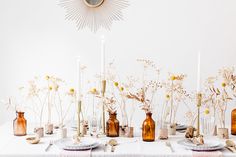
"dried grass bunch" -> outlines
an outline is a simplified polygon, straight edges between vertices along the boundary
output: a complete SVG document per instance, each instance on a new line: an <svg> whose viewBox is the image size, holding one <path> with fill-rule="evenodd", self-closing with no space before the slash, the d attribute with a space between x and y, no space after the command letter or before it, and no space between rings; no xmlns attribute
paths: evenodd
<svg viewBox="0 0 236 157"><path fill-rule="evenodd" d="M205 107L213 110L213 115L215 118L215 120L217 116L219 118L220 126L225 129L225 121L226 113L228 105L233 99L234 96L235 98L235 71L233 67L231 68L227 68L223 67L225 68L220 69L217 75L213 77L209 77L206 81L205 86L206 87L205 92L203 103Z"/></svg>
<svg viewBox="0 0 236 157"><path fill-rule="evenodd" d="M154 106L154 100L155 96L160 88L162 88L162 86L160 82L159 81L160 71L157 67L153 61L144 59L138 59L137 61L141 63L143 66L144 71L143 69L142 83L141 81L142 86L140 89L139 87L136 91L138 92L130 92L127 94L127 98L135 100L141 104L141 109L145 111L147 113L153 112ZM155 78L153 80L149 80L145 79L146 74L147 70L154 70L154 74Z"/></svg>
<svg viewBox="0 0 236 157"><path fill-rule="evenodd" d="M163 121L165 121L166 122L168 117L169 117L169 121L167 121L171 124L175 124L176 122L176 115L180 104L184 104L187 105L186 103L187 99L190 99L190 93L189 95L184 87L184 84L183 84L186 77L186 75L182 74L176 74L178 75L170 74L169 72L169 75L168 80L163 83L162 84L166 94L166 99L165 104L163 108L162 115Z"/></svg>

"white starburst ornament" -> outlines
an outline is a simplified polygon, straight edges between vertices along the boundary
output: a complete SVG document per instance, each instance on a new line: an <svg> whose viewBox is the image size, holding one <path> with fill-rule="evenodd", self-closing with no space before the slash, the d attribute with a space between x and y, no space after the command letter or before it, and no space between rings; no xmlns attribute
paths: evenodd
<svg viewBox="0 0 236 157"><path fill-rule="evenodd" d="M87 27L93 32L97 32L100 28L104 28L110 30L112 25L113 21L123 20L122 10L126 8L129 4L127 0L60 0L60 4L59 5L66 9L66 20L70 20L75 22L78 29L78 30L83 29Z"/></svg>

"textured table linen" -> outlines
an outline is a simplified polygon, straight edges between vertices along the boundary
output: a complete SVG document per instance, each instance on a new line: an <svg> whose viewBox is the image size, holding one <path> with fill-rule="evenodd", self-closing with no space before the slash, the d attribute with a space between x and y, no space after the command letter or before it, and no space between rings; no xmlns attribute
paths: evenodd
<svg viewBox="0 0 236 157"><path fill-rule="evenodd" d="M91 151L91 157L107 157L111 156L118 157L191 157L196 155L192 151L184 149L183 147L177 144L177 141L183 138L183 134L179 134L169 138L176 153L172 153L170 149L165 145L165 141L158 140L151 143L143 142L140 137L132 138L133 139L125 138L117 138L118 142L122 144L116 146L114 154L110 152L110 146L105 153L103 147L97 148ZM50 148L48 152L45 152L45 149L49 143L50 140L57 140L57 134L49 136L46 135L43 139L42 137L40 144L36 145L31 145L26 142L26 137L16 137L12 135L12 126L8 123L0 126L0 157L60 157L62 150L59 149L54 145ZM225 148L222 152L224 157L235 157L236 155L232 153ZM101 142L109 141L109 138L100 138ZM235 136L230 138L236 140ZM69 131L69 135L74 133ZM222 143L225 142L221 139Z"/></svg>

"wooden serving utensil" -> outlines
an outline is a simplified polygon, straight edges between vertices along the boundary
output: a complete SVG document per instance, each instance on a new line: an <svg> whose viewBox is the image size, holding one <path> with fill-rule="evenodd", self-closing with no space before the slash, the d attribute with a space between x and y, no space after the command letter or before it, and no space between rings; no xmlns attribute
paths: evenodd
<svg viewBox="0 0 236 157"><path fill-rule="evenodd" d="M236 153L236 144L231 140L226 140L226 148L231 151L231 152Z"/></svg>
<svg viewBox="0 0 236 157"><path fill-rule="evenodd" d="M115 146L119 145L118 144L118 143L115 139L111 139L111 141L110 139L108 143L111 147L111 152L114 152L115 150Z"/></svg>
<svg viewBox="0 0 236 157"><path fill-rule="evenodd" d="M38 137L30 137L26 138L26 141L30 144L38 144L40 142L40 138Z"/></svg>

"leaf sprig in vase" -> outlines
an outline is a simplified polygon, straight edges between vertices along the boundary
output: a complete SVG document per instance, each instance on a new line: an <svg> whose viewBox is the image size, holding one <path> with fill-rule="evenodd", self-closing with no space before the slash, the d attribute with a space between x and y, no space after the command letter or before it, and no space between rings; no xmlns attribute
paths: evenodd
<svg viewBox="0 0 236 157"><path fill-rule="evenodd" d="M141 81L142 87L140 88L138 88L136 93L134 92L129 92L127 96L130 100L131 99L135 100L141 104L141 109L145 111L147 113L152 113L154 109L154 100L157 93L160 88L162 88L162 86L160 82L159 83L160 71L157 67L153 61L144 59L138 59L137 61L143 64L143 68L142 83ZM145 79L146 73L149 70L154 70L154 75L155 73L153 80L149 80Z"/></svg>
<svg viewBox="0 0 236 157"><path fill-rule="evenodd" d="M137 61L143 64L143 72L141 86L142 87L138 88L136 92L129 92L127 96L128 98L136 101L140 103L140 107L146 114L146 118L143 122L142 127L142 135L143 141L146 141L151 142L155 140L155 122L152 118L152 114L155 109L156 105L154 102L155 100L156 95L158 91L162 86L160 82L159 83L159 78L160 72L156 65L155 65L153 61L142 59L138 59ZM154 74L155 74L153 79L149 80L146 78L148 70L154 70Z"/></svg>
<svg viewBox="0 0 236 157"><path fill-rule="evenodd" d="M234 68L223 68L219 70L218 75L214 76L215 77L210 77L206 80L205 87L206 87L204 97L203 105L208 108L213 110L213 115L216 120L218 116L219 121L218 132L218 136L222 138L228 138L228 130L226 127L226 113L229 103L233 100L234 94L233 92L234 90L233 80L234 76ZM216 126L216 121L215 124Z"/></svg>
<svg viewBox="0 0 236 157"><path fill-rule="evenodd" d="M175 75L173 74L169 74L169 77L167 81L163 83L163 88L165 88L166 96L166 106L168 106L166 109L164 118L165 121L167 116L168 118L169 116L169 120L167 120L169 123L170 124L176 124L176 117L178 110L179 107L182 103L185 104L187 99L190 98L190 94L188 94L183 84L186 77L186 75L182 74Z"/></svg>

